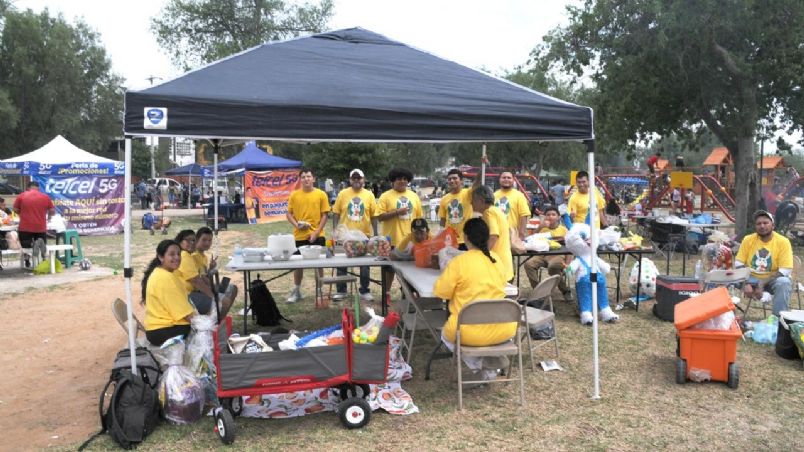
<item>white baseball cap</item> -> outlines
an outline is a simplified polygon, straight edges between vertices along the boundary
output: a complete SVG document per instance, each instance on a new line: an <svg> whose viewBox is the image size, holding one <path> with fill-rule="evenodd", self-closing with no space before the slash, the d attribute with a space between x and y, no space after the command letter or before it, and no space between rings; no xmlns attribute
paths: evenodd
<svg viewBox="0 0 804 452"><path fill-rule="evenodd" d="M355 168L357 169L353 169L350 173L350 178L354 176L356 173L360 178L364 178L364 174L362 171L362 170Z"/></svg>

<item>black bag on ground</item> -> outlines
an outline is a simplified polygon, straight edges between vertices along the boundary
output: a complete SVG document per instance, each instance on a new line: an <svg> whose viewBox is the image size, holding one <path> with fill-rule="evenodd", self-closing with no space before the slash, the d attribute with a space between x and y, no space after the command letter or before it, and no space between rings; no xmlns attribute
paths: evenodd
<svg viewBox="0 0 804 452"><path fill-rule="evenodd" d="M281 320L292 322L281 314L275 301L272 295L264 281L260 280L258 275L258 279L252 281L249 290L249 296L251 303L250 309L252 313L252 317L256 319L256 323L261 326L279 326Z"/></svg>
<svg viewBox="0 0 804 452"><path fill-rule="evenodd" d="M141 347L136 349L137 365L137 374L132 374L131 369L130 350L126 348L117 353L109 380L104 387L99 400L99 412L101 423L101 431L89 438L78 450L82 450L96 437L107 432L118 445L125 449L131 449L143 441L156 427L160 421L160 406L156 389L161 374L158 363L147 349ZM108 406L105 410L107 391L113 386Z"/></svg>

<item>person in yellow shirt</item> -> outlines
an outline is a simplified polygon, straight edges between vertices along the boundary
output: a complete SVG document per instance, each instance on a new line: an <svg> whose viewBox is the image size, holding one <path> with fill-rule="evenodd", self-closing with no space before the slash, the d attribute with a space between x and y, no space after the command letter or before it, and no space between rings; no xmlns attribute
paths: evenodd
<svg viewBox="0 0 804 452"><path fill-rule="evenodd" d="M188 335L191 329L190 321L195 312L193 305L189 301L184 282L175 273L181 262L181 250L179 244L172 240L164 240L157 245L156 256L149 264L144 274L141 286L142 302L145 306L145 315L143 323L145 330L146 337L151 344L157 346L162 345L167 339L179 335ZM225 318L233 302L233 298L222 301L220 320Z"/></svg>
<svg viewBox="0 0 804 452"><path fill-rule="evenodd" d="M587 171L579 171L576 175L576 179L577 191L569 197L567 209L573 223L583 223L590 224L590 219L589 210L590 204L589 187L589 177ZM604 211L605 205L605 200L598 191L596 194L596 208L597 210L596 227L606 227Z"/></svg>
<svg viewBox="0 0 804 452"><path fill-rule="evenodd" d="M359 169L353 169L350 173L350 186L340 191L332 208L333 214L333 228L341 224L352 230L358 230L370 237L377 234L377 206L374 194L370 191L364 188L365 180L364 173ZM368 302L374 301L369 287L370 281L370 267L360 267L360 284L359 291L362 300ZM341 283L336 286L337 293L333 296L333 300L340 300L346 297L346 283ZM346 268L337 268L337 275L346 275Z"/></svg>
<svg viewBox="0 0 804 452"><path fill-rule="evenodd" d="M473 214L471 199L471 194L472 188L463 188L463 174L458 168L452 168L447 174L448 193L442 196L439 206L438 215L441 227L448 227L454 229L458 238L459 249L466 250L464 242L463 232L464 224Z"/></svg>
<svg viewBox="0 0 804 452"><path fill-rule="evenodd" d="M520 239L524 239L526 232L526 226L528 218L532 215L525 195L514 187L514 175L510 172L506 171L501 173L499 178L500 188L494 193L495 201L495 206L499 208L507 217L509 227L514 228L517 232Z"/></svg>
<svg viewBox="0 0 804 452"><path fill-rule="evenodd" d="M742 241L735 260L735 267L749 267L752 275L744 286L744 292L747 297L761 298L764 292L772 293L772 310L774 315L779 316L780 311L787 310L792 292L792 281L790 277L793 269L793 255L790 240L774 231L774 220L773 215L766 211L760 210L754 213L755 233L746 235Z"/></svg>
<svg viewBox="0 0 804 452"><path fill-rule="evenodd" d="M208 227L205 226L198 229L195 234L196 239L195 246L195 250L192 254L193 259L199 272L204 273L217 267L217 257L208 255L206 253L211 247L213 239L213 231Z"/></svg>
<svg viewBox="0 0 804 452"><path fill-rule="evenodd" d="M311 169L301 168L300 173L301 188L294 190L289 197L287 219L294 229L293 233L297 248L306 245L318 245L325 246L325 239L323 231L328 219L330 208L328 197L324 191L314 187L315 177ZM294 270L294 288L287 300L288 303L294 303L302 299L300 288L303 275L303 269ZM319 268L319 275L323 274ZM301 254L297 249L296 254Z"/></svg>
<svg viewBox="0 0 804 452"><path fill-rule="evenodd" d="M449 316L442 330L442 341L450 350L454 350L458 316L462 309L476 300L504 298L505 277L500 271L500 257L493 251L489 250L490 230L483 220L476 218L466 221L464 229L465 243L469 251L452 259L436 281L433 290L433 295L449 301ZM516 322L489 325L469 325L461 328L461 341L463 345L474 346L485 346L498 344L507 341L516 334L517 326ZM508 367L501 359L487 359L464 356L463 361L473 372L473 376L481 376L488 381L497 377L496 369Z"/></svg>
<svg viewBox="0 0 804 452"><path fill-rule="evenodd" d="M429 226L426 220L422 218L413 220L411 226L412 232L402 240L392 252L390 256L391 260L414 260L413 249L414 245L418 244L431 239L432 237L429 230Z"/></svg>
<svg viewBox="0 0 804 452"><path fill-rule="evenodd" d="M174 273L183 283L187 293L192 292L194 288L192 280L200 275L195 259L192 255L195 251L196 236L194 231L189 229L179 231L174 240L181 247L181 262L179 268L176 269Z"/></svg>
<svg viewBox="0 0 804 452"><path fill-rule="evenodd" d="M550 276L562 274L566 266L569 256L549 256L537 255L529 258L525 263L524 267L532 288L539 284L539 268L546 268ZM539 233L551 233L551 240L558 240L562 241L567 232L566 227L561 223L558 209L554 206L547 206L544 210L544 225L539 231ZM562 277L557 284L566 301L571 299L571 292L565 280Z"/></svg>
<svg viewBox="0 0 804 452"><path fill-rule="evenodd" d="M391 245L396 247L402 239L411 233L411 220L423 217L421 202L416 193L407 188L413 177L412 173L405 169L394 168L389 173L388 179L392 184L392 188L381 195L378 202L378 221L382 223L382 234L390 237Z"/></svg>
<svg viewBox="0 0 804 452"><path fill-rule="evenodd" d="M494 205L494 197L493 193L489 187L481 185L475 188L472 193L472 205L475 212L480 213L482 218L488 226L490 235L489 244L489 248L498 255L502 273L506 281L510 281L514 278L513 262L510 241L510 232L506 216Z"/></svg>

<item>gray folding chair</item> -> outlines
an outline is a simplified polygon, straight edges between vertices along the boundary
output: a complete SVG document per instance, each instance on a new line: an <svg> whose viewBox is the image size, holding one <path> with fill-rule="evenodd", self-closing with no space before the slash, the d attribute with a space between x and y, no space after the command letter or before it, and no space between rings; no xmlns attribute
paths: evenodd
<svg viewBox="0 0 804 452"><path fill-rule="evenodd" d="M531 368L535 373L536 367L535 368L534 350L539 348L550 342L554 342L556 358L559 358L559 350L552 297L552 292L557 285L561 276L559 275L554 275L540 282L538 286L532 290L524 301L526 304L522 306L522 317L519 332L527 338L527 345L531 363ZM537 329L548 324L552 324L554 332L553 337L543 341L539 341L535 344L530 335L530 329ZM546 300L549 306L549 310L539 309L533 307L527 306L527 301Z"/></svg>
<svg viewBox="0 0 804 452"><path fill-rule="evenodd" d="M461 345L461 330L463 326L515 322L519 325L522 318L522 310L519 304L515 301L507 299L499 300L478 300L464 306L458 316L456 333L455 350L456 367L458 380L458 395L459 409L463 410L463 385L477 383L495 383L519 380L520 390L520 404L524 406L524 376L522 364L522 358L521 335L517 333L510 339L500 344L476 347ZM512 362L505 374L507 378L485 381L463 381L461 369L463 356L480 357L496 357L517 355L519 373L518 378L511 378Z"/></svg>
<svg viewBox="0 0 804 452"><path fill-rule="evenodd" d="M400 307L402 320L398 325L398 335L402 342L402 346L407 349L407 363L411 362L413 348L416 330L428 330L436 343L441 343L441 330L448 317L448 312L445 304L440 298L433 298L415 297L407 281L397 274L397 281L399 282L403 297Z"/></svg>

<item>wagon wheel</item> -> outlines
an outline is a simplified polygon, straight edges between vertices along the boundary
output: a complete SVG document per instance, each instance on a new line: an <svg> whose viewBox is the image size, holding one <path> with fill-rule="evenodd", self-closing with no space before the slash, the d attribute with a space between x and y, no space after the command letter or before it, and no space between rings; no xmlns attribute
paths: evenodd
<svg viewBox="0 0 804 452"><path fill-rule="evenodd" d="M371 409L367 401L362 398L353 397L343 401L339 404L338 409L339 419L344 426L349 429L354 429L363 427L370 421L371 413Z"/></svg>
<svg viewBox="0 0 804 452"><path fill-rule="evenodd" d="M365 384L346 384L339 386L339 396L342 402L350 398L360 398L365 399L369 396L370 392L369 386Z"/></svg>
<svg viewBox="0 0 804 452"><path fill-rule="evenodd" d="M739 367L737 363L730 363L728 367L728 377L727 384L729 388L735 389L739 386Z"/></svg>
<svg viewBox="0 0 804 452"><path fill-rule="evenodd" d="M676 368L676 384L685 384L687 377L687 365L686 360L677 357Z"/></svg>
<svg viewBox="0 0 804 452"><path fill-rule="evenodd" d="M242 412L243 406L243 402L241 397L237 396L232 398L226 398L222 400L222 406L231 413L232 417L238 417Z"/></svg>
<svg viewBox="0 0 804 452"><path fill-rule="evenodd" d="M235 423L231 413L227 410L219 410L215 417L215 430L221 440L225 444L233 444L235 437Z"/></svg>

